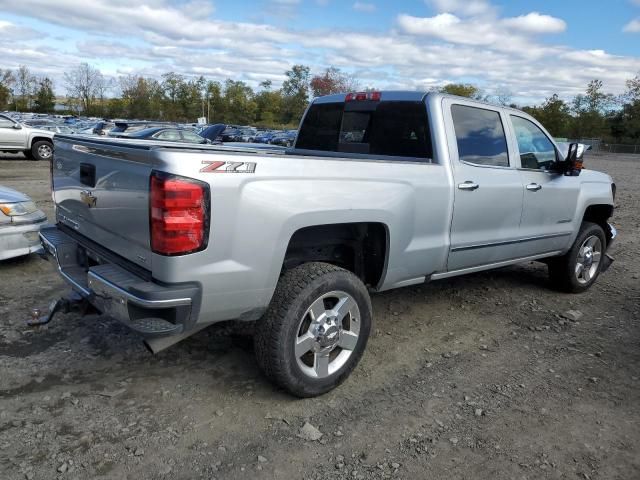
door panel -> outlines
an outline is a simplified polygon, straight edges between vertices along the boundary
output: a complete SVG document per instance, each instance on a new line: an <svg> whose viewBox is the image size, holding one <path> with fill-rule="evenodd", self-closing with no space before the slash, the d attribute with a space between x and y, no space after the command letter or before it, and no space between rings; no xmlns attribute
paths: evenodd
<svg viewBox="0 0 640 480"><path fill-rule="evenodd" d="M520 230L523 238L535 238L537 239L523 243L521 247L523 254L530 255L560 250L565 248L572 234L574 218L580 189L577 177L570 177L558 174L538 171L520 170L519 174L525 186L522 217ZM537 191L526 188L533 185L540 187Z"/></svg>
<svg viewBox="0 0 640 480"><path fill-rule="evenodd" d="M514 133L521 165L519 172L524 188L523 211L520 229L522 237L530 240L520 245L522 255L538 254L565 249L570 238L580 189L579 178L566 176L548 170L553 162L560 158L555 146L541 127L530 120L516 115L510 115L511 128Z"/></svg>
<svg viewBox="0 0 640 480"><path fill-rule="evenodd" d="M9 148L19 148L24 147L26 134L23 129L17 129L13 128L15 124L13 121L3 116L0 116L0 147Z"/></svg>
<svg viewBox="0 0 640 480"><path fill-rule="evenodd" d="M450 156L453 166L455 195L451 232L451 247L448 259L448 271L457 270L516 258L518 254L519 225L522 211L523 187L519 173L513 166L513 162L508 153L503 117L499 110L488 107L479 108L472 103L465 105L464 101L444 99L444 107Z"/></svg>

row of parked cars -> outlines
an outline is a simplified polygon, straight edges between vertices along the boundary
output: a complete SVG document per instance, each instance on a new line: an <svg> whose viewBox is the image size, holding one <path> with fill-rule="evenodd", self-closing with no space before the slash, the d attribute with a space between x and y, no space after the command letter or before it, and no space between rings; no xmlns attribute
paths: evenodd
<svg viewBox="0 0 640 480"><path fill-rule="evenodd" d="M295 141L297 130L280 130L264 129L248 126L217 124L202 125L160 122L122 120L108 120L96 118L79 118L70 116L35 114L23 114L6 111L3 115L25 127L61 134L89 134L116 137L160 140L185 143L197 143L201 144L227 142L265 144L284 147L291 147Z"/></svg>
<svg viewBox="0 0 640 480"><path fill-rule="evenodd" d="M276 145L286 147L290 147L294 144L297 133L297 130L264 130L251 127L247 128L228 126L219 138L223 142L240 142Z"/></svg>

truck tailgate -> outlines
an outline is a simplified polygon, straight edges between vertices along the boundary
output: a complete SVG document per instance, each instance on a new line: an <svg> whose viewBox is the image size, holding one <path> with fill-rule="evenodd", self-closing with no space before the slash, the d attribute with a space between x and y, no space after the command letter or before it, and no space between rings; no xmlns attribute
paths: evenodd
<svg viewBox="0 0 640 480"><path fill-rule="evenodd" d="M144 268L151 270L151 258L149 220L149 185L152 166L148 148L127 144L107 143L101 140L93 143L89 137L55 137L55 154L52 166L53 194L56 207L57 221L73 229L80 234Z"/></svg>

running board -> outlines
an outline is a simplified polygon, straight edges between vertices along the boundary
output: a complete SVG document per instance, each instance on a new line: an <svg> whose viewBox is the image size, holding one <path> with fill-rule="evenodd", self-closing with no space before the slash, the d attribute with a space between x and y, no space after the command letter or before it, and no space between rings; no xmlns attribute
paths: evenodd
<svg viewBox="0 0 640 480"><path fill-rule="evenodd" d="M429 276L429 280L437 280L472 273L499 268L525 262L538 260L544 258L561 255L562 251L554 251L542 254L499 262L472 267L440 273L436 273Z"/></svg>

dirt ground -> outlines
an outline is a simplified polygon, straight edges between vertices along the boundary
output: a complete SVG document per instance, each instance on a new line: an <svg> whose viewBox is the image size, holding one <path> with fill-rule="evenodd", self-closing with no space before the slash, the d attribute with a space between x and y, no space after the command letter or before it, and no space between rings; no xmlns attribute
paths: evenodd
<svg viewBox="0 0 640 480"><path fill-rule="evenodd" d="M238 479L255 478L300 479L640 479L640 156L588 156L586 166L610 173L619 187L614 222L620 234L613 253L617 261L589 292L581 295L561 294L549 289L544 265L530 264L374 295L373 302L377 325L362 362L343 386L319 399L294 400L268 383L258 371L249 341L230 335L228 329L213 327L155 356L147 352L136 335L106 317L63 315L44 328L26 328L25 321L32 307L43 307L66 290L51 264L33 256L0 263L0 479ZM47 163L25 161L5 155L0 161L0 183L28 193L51 216ZM323 434L315 442L298 436L306 421ZM570 310L580 311L579 318L562 318Z"/></svg>

